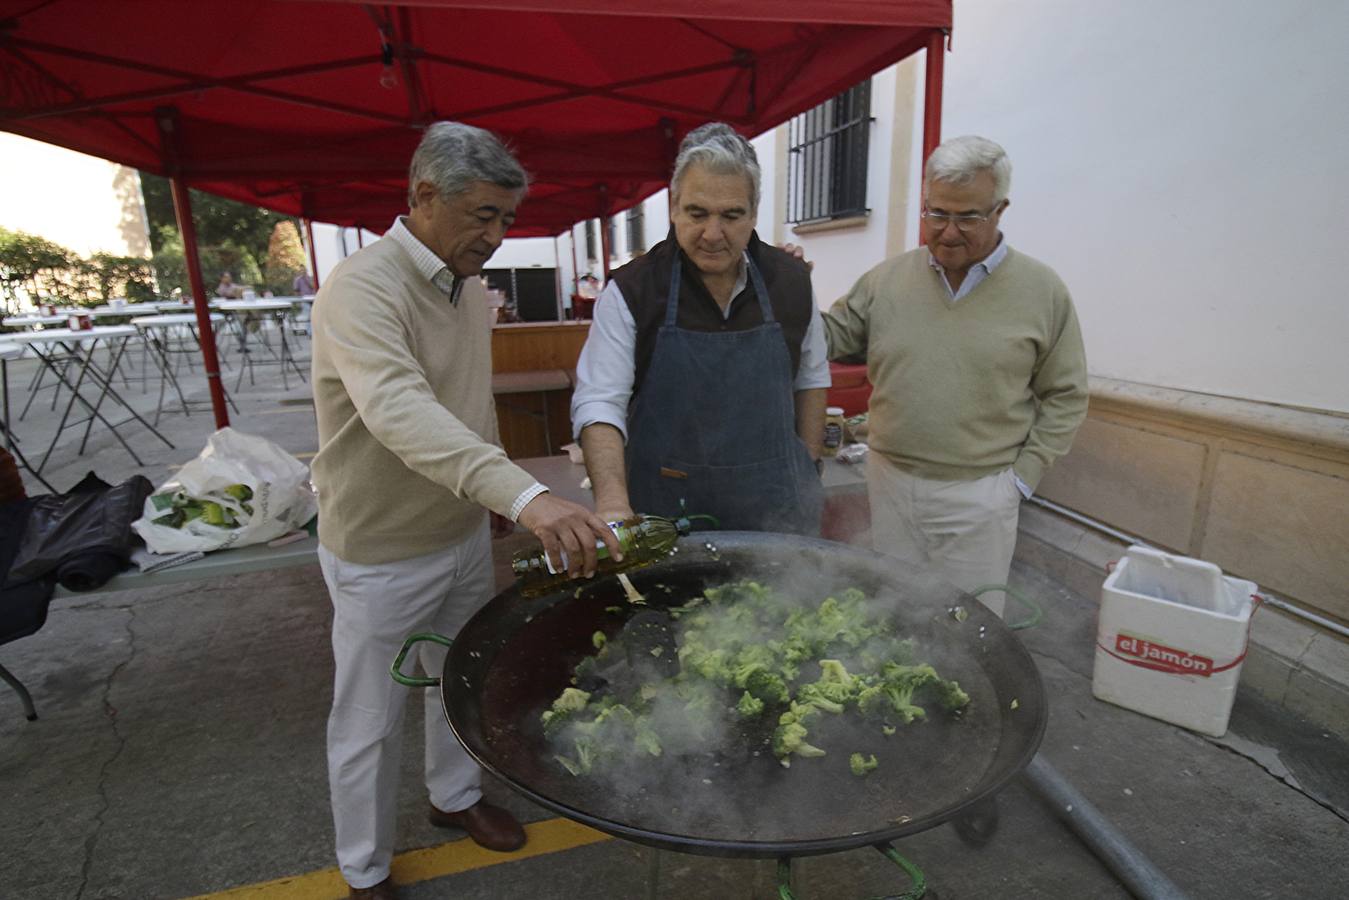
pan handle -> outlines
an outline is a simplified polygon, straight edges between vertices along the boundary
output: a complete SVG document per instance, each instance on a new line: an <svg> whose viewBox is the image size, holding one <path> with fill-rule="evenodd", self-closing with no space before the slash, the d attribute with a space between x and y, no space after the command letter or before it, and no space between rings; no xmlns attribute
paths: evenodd
<svg viewBox="0 0 1349 900"><path fill-rule="evenodd" d="M418 633L407 638L392 665L390 671L391 675L396 682L407 687L436 687L440 685L440 677L421 677L405 675L401 670L410 649L417 643L428 641L440 644L448 648L452 645L452 640L441 635L433 633Z"/></svg>

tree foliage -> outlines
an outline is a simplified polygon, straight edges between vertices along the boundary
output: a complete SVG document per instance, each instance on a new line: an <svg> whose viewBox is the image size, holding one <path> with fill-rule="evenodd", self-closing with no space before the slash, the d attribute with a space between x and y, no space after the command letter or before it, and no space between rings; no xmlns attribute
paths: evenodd
<svg viewBox="0 0 1349 900"><path fill-rule="evenodd" d="M223 272L229 272L237 284L254 286L260 294L266 288L278 293L289 292L295 272L288 269L273 271L268 256L278 227L288 225L298 241L299 232L294 219L268 210L190 189L190 196L205 289L211 292ZM190 295L185 261L168 179L141 171L141 182L161 292L179 289Z"/></svg>

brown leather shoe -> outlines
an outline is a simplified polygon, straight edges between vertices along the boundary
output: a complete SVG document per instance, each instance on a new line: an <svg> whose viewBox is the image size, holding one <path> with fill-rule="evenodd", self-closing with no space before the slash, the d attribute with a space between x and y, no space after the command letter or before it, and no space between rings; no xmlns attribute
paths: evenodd
<svg viewBox="0 0 1349 900"><path fill-rule="evenodd" d="M349 900L398 900L398 890L391 876L373 886L365 888L349 888Z"/></svg>
<svg viewBox="0 0 1349 900"><path fill-rule="evenodd" d="M507 811L481 800L474 805L459 812L444 812L431 804L428 817L431 824L438 827L463 829L478 844L485 848L502 852L516 851L526 843L526 835L520 823Z"/></svg>

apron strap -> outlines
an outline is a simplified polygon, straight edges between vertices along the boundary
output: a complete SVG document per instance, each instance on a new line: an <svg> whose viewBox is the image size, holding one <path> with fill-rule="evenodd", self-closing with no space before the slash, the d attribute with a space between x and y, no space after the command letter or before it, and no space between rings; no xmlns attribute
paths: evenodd
<svg viewBox="0 0 1349 900"><path fill-rule="evenodd" d="M745 259L750 281L754 289L761 311L763 322L768 325L775 322L766 286L758 269L752 259L746 254ZM669 292L666 305L665 326L672 327L676 324L679 295L682 273L682 253L677 250L672 267Z"/></svg>
<svg viewBox="0 0 1349 900"><path fill-rule="evenodd" d="M751 282L757 295L764 323L771 324L775 321L765 284L757 267L751 258L747 255L745 256Z"/></svg>
<svg viewBox="0 0 1349 900"><path fill-rule="evenodd" d="M676 322L679 295L680 291L682 266L681 252L676 248L673 262L670 283L669 293L667 297L665 323L665 327L673 327Z"/></svg>

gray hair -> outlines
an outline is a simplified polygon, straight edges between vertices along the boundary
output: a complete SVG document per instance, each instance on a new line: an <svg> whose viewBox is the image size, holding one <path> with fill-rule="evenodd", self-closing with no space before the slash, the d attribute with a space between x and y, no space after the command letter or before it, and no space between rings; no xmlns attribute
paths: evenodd
<svg viewBox="0 0 1349 900"><path fill-rule="evenodd" d="M994 179L994 201L1000 203L1006 199L1010 191L1012 168L1011 163L1004 149L998 144L983 137L968 135L950 139L944 142L933 151L927 161L924 172L924 187L933 180L960 185L969 184L981 171L990 170Z"/></svg>
<svg viewBox="0 0 1349 900"><path fill-rule="evenodd" d="M410 208L416 206L416 186L423 181L436 186L442 196L447 197L462 193L475 181L482 181L510 189L527 189L529 181L528 176L506 146L491 132L457 122L442 121L434 123L427 128L412 158L409 169L408 200Z"/></svg>
<svg viewBox="0 0 1349 900"><path fill-rule="evenodd" d="M726 175L744 174L750 182L750 212L756 211L759 203L761 174L755 151L750 143L725 123L716 122L703 125L688 133L680 145L671 182L671 197L678 195L680 181L690 165L701 164L714 173Z"/></svg>

